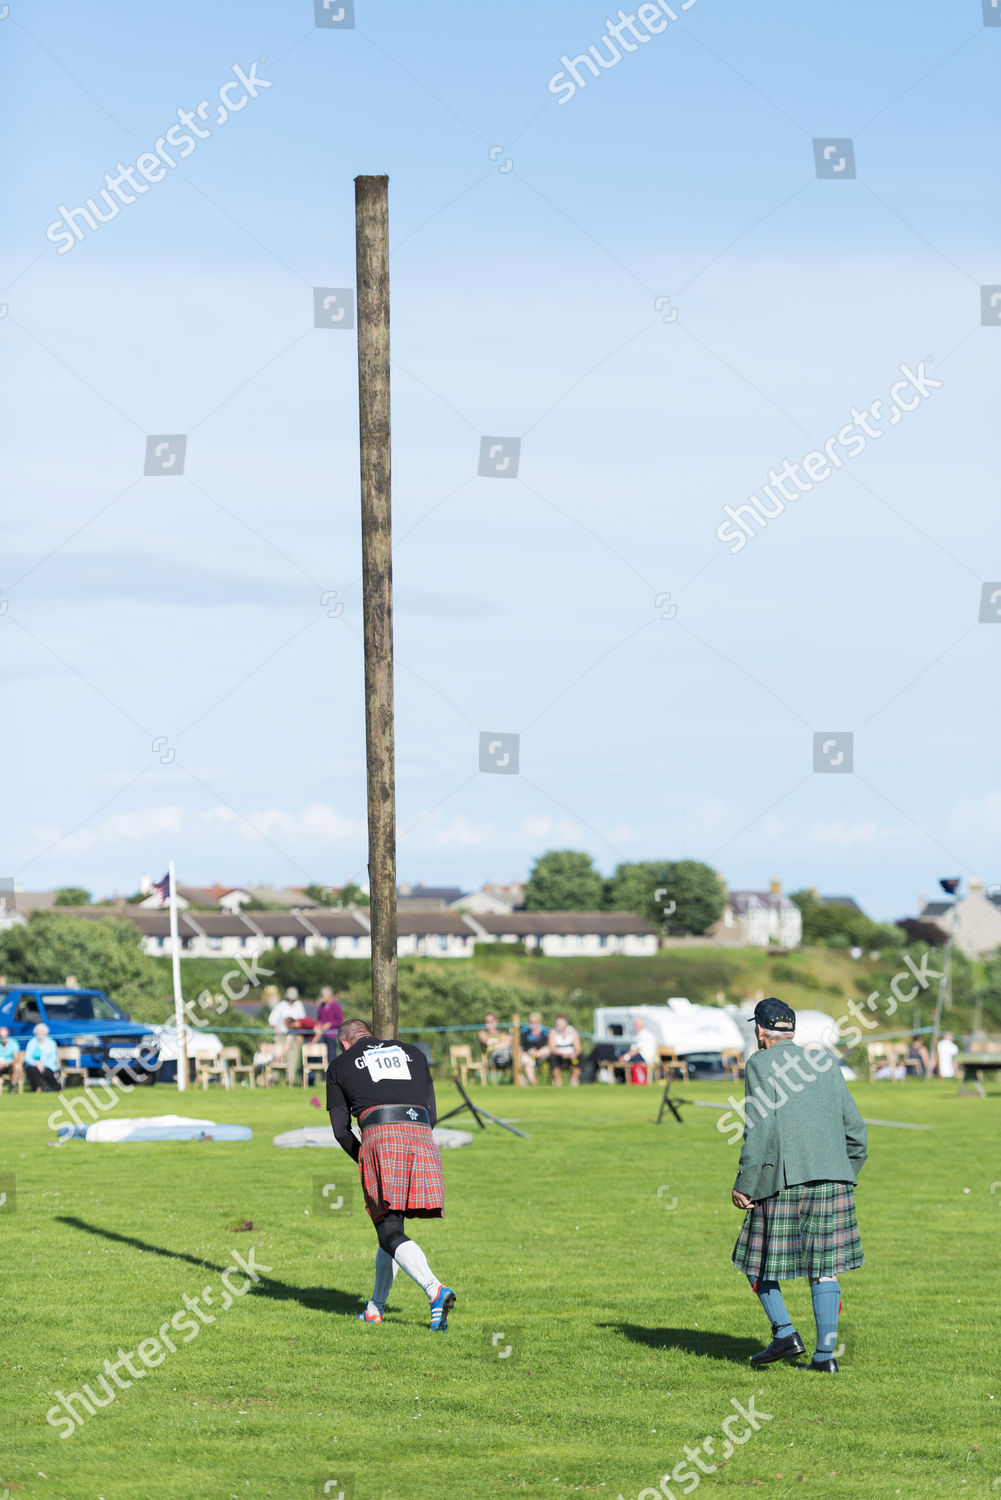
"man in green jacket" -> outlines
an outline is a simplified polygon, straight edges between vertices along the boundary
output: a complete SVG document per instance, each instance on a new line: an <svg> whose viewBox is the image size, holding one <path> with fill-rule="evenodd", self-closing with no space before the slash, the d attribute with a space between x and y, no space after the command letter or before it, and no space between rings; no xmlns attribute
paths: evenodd
<svg viewBox="0 0 1001 1500"><path fill-rule="evenodd" d="M864 1263L854 1204L854 1184L866 1156L866 1128L847 1089L833 1052L802 1048L795 1043L795 1012L775 997L758 1002L752 1017L759 1051L749 1057L745 1067L744 1138L731 1202L747 1213L733 1253L733 1263L746 1274L772 1324L772 1343L749 1360L752 1365L763 1365L805 1353L805 1347L788 1314L779 1285L781 1278L808 1276L818 1336L810 1370L837 1372L834 1351L841 1297L838 1275Z"/></svg>

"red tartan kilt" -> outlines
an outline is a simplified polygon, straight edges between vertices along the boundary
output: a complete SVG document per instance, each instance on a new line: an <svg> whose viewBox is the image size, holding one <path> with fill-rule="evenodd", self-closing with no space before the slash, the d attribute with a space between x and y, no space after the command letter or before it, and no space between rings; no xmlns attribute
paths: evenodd
<svg viewBox="0 0 1001 1500"><path fill-rule="evenodd" d="M367 1211L374 1222L378 1222L391 1212L423 1217L442 1217L444 1201L444 1189L439 1150L428 1125L390 1122L372 1126L363 1131L359 1160L360 1175Z"/></svg>

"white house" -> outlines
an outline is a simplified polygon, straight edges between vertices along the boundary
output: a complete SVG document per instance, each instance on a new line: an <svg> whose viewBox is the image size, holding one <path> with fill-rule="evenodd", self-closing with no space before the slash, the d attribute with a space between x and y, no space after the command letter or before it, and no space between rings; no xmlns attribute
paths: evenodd
<svg viewBox="0 0 1001 1500"><path fill-rule="evenodd" d="M786 948L797 947L802 940L802 915L798 906L781 892L780 882L774 878L767 892L729 891L722 915L707 933L714 942L734 946L768 946L772 944Z"/></svg>
<svg viewBox="0 0 1001 1500"><path fill-rule="evenodd" d="M986 890L982 879L970 878L968 894L956 901L943 901L927 902L921 897L920 919L934 923L947 936L952 936L956 945L968 958L979 958L1001 948L1001 886L993 885Z"/></svg>
<svg viewBox="0 0 1001 1500"><path fill-rule="evenodd" d="M361 908L350 908L344 911L328 910L320 907L287 914L278 914L280 920L288 921L293 918L309 932L303 948L306 953L329 952L336 958L371 958L370 922L368 912ZM263 918L277 914L254 913L247 915L247 919L258 922L268 930Z"/></svg>
<svg viewBox="0 0 1001 1500"><path fill-rule="evenodd" d="M24 914L18 911L14 884L12 880L0 880L0 932L16 925L23 924L26 920Z"/></svg>
<svg viewBox="0 0 1001 1500"><path fill-rule="evenodd" d="M657 954L659 943L657 931L646 920L631 913L609 912L534 912L516 911L505 914L469 916L468 920L484 941L524 943L527 952L539 948L546 956L602 956L612 954L631 956L651 956Z"/></svg>
<svg viewBox="0 0 1001 1500"><path fill-rule="evenodd" d="M512 903L493 891L485 888L463 895L448 905L450 910L470 913L474 915L505 915L513 911Z"/></svg>
<svg viewBox="0 0 1001 1500"><path fill-rule="evenodd" d="M397 950L399 956L423 956L441 958L465 958L473 956L477 934L471 922L458 913L449 911L413 910L400 909L398 913L398 939Z"/></svg>

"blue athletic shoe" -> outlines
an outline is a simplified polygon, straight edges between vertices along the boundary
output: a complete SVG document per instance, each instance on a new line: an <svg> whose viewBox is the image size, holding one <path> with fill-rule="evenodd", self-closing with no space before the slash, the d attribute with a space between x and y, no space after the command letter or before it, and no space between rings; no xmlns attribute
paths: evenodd
<svg viewBox="0 0 1001 1500"><path fill-rule="evenodd" d="M437 1295L431 1302L431 1320L430 1327L432 1331L447 1331L447 1315L455 1305L456 1295L454 1291L442 1284Z"/></svg>
<svg viewBox="0 0 1001 1500"><path fill-rule="evenodd" d="M383 1315L377 1311L369 1312L367 1307L357 1314L357 1320L363 1321L367 1323L381 1323L383 1320Z"/></svg>

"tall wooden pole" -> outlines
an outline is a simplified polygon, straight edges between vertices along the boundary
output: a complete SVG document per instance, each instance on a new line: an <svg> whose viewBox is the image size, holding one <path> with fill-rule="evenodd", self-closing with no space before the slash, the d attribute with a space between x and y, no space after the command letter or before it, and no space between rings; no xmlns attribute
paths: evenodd
<svg viewBox="0 0 1001 1500"><path fill-rule="evenodd" d="M392 593L388 202L388 176L355 178L362 551L373 1020L376 1037L396 1037L398 1025L394 708Z"/></svg>

